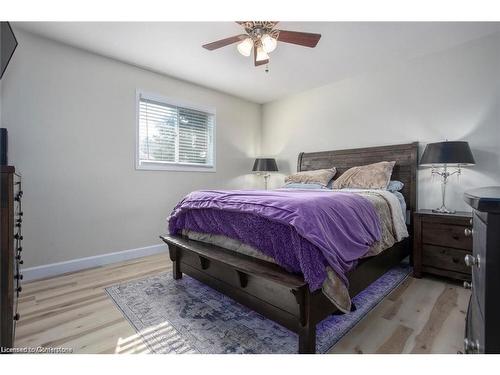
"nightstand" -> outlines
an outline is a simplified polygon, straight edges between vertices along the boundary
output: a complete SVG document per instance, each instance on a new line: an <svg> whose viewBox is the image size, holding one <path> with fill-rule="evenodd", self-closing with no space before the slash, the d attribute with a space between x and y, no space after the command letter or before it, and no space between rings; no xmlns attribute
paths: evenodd
<svg viewBox="0 0 500 375"><path fill-rule="evenodd" d="M467 267L464 260L465 256L472 253L472 249L471 224L472 214L468 212L458 212L454 214L445 214L435 213L430 210L418 210L414 215L413 265L414 269L413 276L420 279L424 273L448 277L453 279L471 281L471 275L470 267Z"/></svg>

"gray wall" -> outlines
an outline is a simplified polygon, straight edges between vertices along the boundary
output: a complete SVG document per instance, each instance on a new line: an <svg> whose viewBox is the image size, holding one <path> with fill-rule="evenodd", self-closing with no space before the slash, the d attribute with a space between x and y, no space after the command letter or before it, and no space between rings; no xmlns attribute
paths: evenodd
<svg viewBox="0 0 500 375"><path fill-rule="evenodd" d="M158 235L166 231L166 217L181 197L194 189L207 188L248 188L258 181L246 172L251 170L252 159L259 151L261 114L259 105L208 89L160 75L47 40L16 29L19 45L3 80L3 125L9 128L11 162L22 172L24 181L25 241L25 266L30 267L116 251L138 248L159 243ZM206 173L135 170L136 92L138 88L182 101L215 107L217 111L217 173Z"/></svg>
<svg viewBox="0 0 500 375"><path fill-rule="evenodd" d="M500 184L500 33L444 51L387 67L383 70L334 83L263 105L263 118L262 151L267 155L276 155L279 159L281 168L284 172L295 171L297 154L302 151L315 151L392 144L418 141L422 143L420 153L426 143L444 140L465 140L469 141L477 162L476 166L464 171L459 182L453 177L450 183L449 206L458 209L467 209L462 197L463 191L471 187ZM429 169L419 171L419 207L432 209L440 203L440 188L437 179L432 182ZM282 183L282 176L273 176L272 185L277 186Z"/></svg>

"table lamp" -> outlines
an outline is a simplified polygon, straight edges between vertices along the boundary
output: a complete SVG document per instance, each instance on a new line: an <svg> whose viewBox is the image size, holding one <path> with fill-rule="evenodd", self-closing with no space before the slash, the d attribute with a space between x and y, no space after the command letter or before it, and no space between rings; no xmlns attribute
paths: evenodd
<svg viewBox="0 0 500 375"><path fill-rule="evenodd" d="M265 186L266 191L268 187L268 180L270 176L270 172L274 172L278 171L278 169L276 161L274 158L256 158L253 167L252 171L264 176Z"/></svg>
<svg viewBox="0 0 500 375"><path fill-rule="evenodd" d="M461 174L461 167L474 165L475 161L468 142L462 141L444 141L446 142L428 143L420 160L420 166L428 166L432 167L431 174L441 177L441 186L442 202L441 207L432 210L433 212L450 214L456 212L447 208L445 204L446 192L446 187L449 177L456 174L457 176ZM450 173L449 169L450 167L454 168Z"/></svg>

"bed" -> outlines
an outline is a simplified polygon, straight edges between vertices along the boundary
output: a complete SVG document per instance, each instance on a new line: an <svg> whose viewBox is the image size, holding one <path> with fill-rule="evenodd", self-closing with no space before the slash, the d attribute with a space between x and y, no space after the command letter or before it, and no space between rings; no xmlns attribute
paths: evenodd
<svg viewBox="0 0 500 375"><path fill-rule="evenodd" d="M202 282L252 309L298 334L298 353L316 353L316 325L331 314L339 313L339 308L325 294L322 289L312 291L308 283L301 274L289 272L275 263L236 252L224 247L192 239L182 234L160 236L163 241L168 244L170 258L173 263L173 279L180 279L184 273ZM406 202L407 218L411 218L416 206L416 176L418 143L309 153L300 153L298 157L297 171L304 171L336 167L338 176L353 166L364 165L384 161L395 161L391 179L403 182L405 186L401 192ZM349 296L356 295L388 270L410 254L410 242L413 224L407 220L408 237L396 243L379 254L361 259L357 262L357 266L347 274Z"/></svg>

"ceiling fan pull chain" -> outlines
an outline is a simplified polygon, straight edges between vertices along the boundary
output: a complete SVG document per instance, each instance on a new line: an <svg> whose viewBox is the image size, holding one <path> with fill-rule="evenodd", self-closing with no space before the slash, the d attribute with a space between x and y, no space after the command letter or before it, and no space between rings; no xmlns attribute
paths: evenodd
<svg viewBox="0 0 500 375"><path fill-rule="evenodd" d="M267 73L269 73L269 64L266 64L265 71Z"/></svg>

